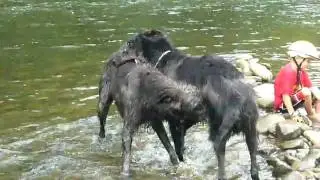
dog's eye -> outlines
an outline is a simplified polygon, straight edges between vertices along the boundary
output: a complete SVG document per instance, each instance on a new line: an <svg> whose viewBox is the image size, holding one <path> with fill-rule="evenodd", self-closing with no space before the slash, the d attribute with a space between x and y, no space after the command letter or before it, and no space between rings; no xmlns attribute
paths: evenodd
<svg viewBox="0 0 320 180"><path fill-rule="evenodd" d="M129 47L133 47L134 45L134 44L133 40L129 40L127 43L128 48Z"/></svg>
<svg viewBox="0 0 320 180"><path fill-rule="evenodd" d="M173 100L173 98L169 96L165 96L161 98L159 102L162 103L171 103Z"/></svg>

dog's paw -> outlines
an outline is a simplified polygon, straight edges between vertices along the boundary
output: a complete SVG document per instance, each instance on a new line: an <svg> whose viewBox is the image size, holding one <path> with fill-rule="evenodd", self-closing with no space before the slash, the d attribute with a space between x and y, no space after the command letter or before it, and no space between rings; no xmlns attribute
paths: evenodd
<svg viewBox="0 0 320 180"><path fill-rule="evenodd" d="M132 174L128 171L122 171L120 175L120 179L123 180L131 180L132 178Z"/></svg>

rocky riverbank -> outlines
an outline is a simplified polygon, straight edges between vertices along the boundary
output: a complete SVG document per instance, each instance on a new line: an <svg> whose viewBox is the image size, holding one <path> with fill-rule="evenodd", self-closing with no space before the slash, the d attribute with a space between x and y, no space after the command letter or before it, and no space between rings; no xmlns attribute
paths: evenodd
<svg viewBox="0 0 320 180"><path fill-rule="evenodd" d="M236 67L245 74L245 82L253 85L257 95L257 102L262 112L257 124L257 128L260 137L259 152L265 156L269 165L273 167L273 176L279 179L287 180L320 179L320 147L316 146L320 143L320 130L314 129L306 123L302 123L291 120L290 118L280 114L272 112L273 101L274 97L273 80L273 75L268 64L259 63L259 60L248 54L244 54L236 57L235 62ZM306 113L304 109L300 109L300 114L305 115Z"/></svg>

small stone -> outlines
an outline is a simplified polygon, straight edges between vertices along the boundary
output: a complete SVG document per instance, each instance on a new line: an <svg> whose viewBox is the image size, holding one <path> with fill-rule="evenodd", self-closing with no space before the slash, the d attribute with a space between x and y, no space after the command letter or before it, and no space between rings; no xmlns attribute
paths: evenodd
<svg viewBox="0 0 320 180"><path fill-rule="evenodd" d="M301 161L297 158L288 154L286 154L285 157L285 163L286 161L289 165L293 165L296 161L297 162Z"/></svg>
<svg viewBox="0 0 320 180"><path fill-rule="evenodd" d="M301 139L293 139L295 140L290 140L284 141L280 143L279 147L284 150L289 149L296 149L303 148L304 146L304 141Z"/></svg>

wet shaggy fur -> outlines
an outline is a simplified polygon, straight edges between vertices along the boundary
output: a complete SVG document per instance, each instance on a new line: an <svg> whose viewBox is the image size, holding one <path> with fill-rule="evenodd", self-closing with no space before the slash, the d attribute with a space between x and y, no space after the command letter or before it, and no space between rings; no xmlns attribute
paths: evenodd
<svg viewBox="0 0 320 180"><path fill-rule="evenodd" d="M99 100L98 115L100 122L100 131L99 135L103 138L105 135L105 130L104 128L110 104L114 101L120 114L124 121L122 136L123 160L123 168L122 173L128 176L130 167L130 159L132 139L134 134L141 124L149 123L157 134L167 151L173 164L178 164L178 157L170 142L163 125L163 120L167 120L169 124L172 135L178 155L182 155L182 150L180 137L184 135L184 129L193 124L206 119L207 115L205 107L199 91L196 87L182 83L178 83L167 77L150 65L146 64L137 64L138 61L141 62L141 58L128 58L116 53L107 63L106 68L100 82L99 93Z"/></svg>
<svg viewBox="0 0 320 180"><path fill-rule="evenodd" d="M252 179L259 180L258 167L256 162L257 146L256 122L258 117L257 107L254 100L254 94L252 88L244 84L239 80L243 78L243 74L238 71L232 64L221 57L212 55L196 56L189 56L176 49L160 31L152 30L137 34L127 41L126 47L123 48L124 52L129 51L136 54L141 54L150 63L158 68L162 73L175 80L189 83L199 88L204 93L203 97L207 102L209 115L210 133L210 139L213 141L219 166L219 171L218 178L221 179L225 178L224 164L226 142L231 135L235 133L243 132L245 136L251 159L251 175Z"/></svg>
<svg viewBox="0 0 320 180"><path fill-rule="evenodd" d="M256 122L258 118L258 108L255 101L255 93L250 86L236 79L227 79L221 76L210 76L205 86L203 86L203 91L202 95L209 107L208 111L210 119L209 120L209 138L214 144L214 148L218 160L219 172L219 179L223 179L225 175L224 163L225 161L225 148L227 140L234 134L242 132L244 133L251 159L251 173L252 179L259 179L258 173L258 169L256 161L257 145L257 139Z"/></svg>

